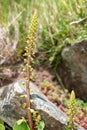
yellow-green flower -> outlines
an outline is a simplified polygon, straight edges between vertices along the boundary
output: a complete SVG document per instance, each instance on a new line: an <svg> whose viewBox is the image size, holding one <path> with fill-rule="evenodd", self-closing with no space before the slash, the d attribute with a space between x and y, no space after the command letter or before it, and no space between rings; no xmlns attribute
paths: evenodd
<svg viewBox="0 0 87 130"><path fill-rule="evenodd" d="M72 130L74 130L74 123L75 119L76 111L75 99L75 95L74 91L72 91L70 96L69 109L67 115L68 113L69 119L69 128Z"/></svg>

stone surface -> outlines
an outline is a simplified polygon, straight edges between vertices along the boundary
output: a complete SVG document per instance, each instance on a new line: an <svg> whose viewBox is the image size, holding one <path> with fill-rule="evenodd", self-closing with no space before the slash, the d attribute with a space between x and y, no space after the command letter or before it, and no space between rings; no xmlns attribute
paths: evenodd
<svg viewBox="0 0 87 130"><path fill-rule="evenodd" d="M22 86L22 82L25 80L19 80L19 81L9 85L1 88L0 91L0 118L4 120L8 125L13 126L14 122L23 117L27 118L26 117L26 110L22 108L22 104L24 103L24 98L19 97L23 94L25 94L25 86ZM64 125L68 124L66 122L67 117L65 113L64 113L53 104L49 101L47 99L41 92L39 92L38 88L35 87L33 83L30 84L30 85L32 89L31 94L31 98L33 101L31 105L32 105L32 109L33 108L36 110L38 110L44 120L46 125L46 129L44 130L64 130ZM78 130L85 130L81 127L78 127Z"/></svg>
<svg viewBox="0 0 87 130"><path fill-rule="evenodd" d="M62 78L64 84L66 88L67 88L71 91L72 90L74 90L77 96L78 97L83 98L87 98L87 39L83 40L79 42L75 43L70 46L65 48L62 52L62 60L63 58L61 66L59 70L60 75Z"/></svg>

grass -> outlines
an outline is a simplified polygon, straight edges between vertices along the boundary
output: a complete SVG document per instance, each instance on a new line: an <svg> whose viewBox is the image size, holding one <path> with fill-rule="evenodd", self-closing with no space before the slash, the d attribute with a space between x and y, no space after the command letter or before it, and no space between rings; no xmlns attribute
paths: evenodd
<svg viewBox="0 0 87 130"><path fill-rule="evenodd" d="M58 0L53 1L51 0L47 1L45 0L44 2L40 3L40 5L41 11L40 9L41 18L40 18L42 25L40 31L41 29L41 39L40 43L41 47L40 47L42 51L46 54L47 58L46 62L47 61L50 64L54 66L52 67L56 69L61 60L61 52L64 47L68 44L70 44L75 41L79 40L86 37L87 35L86 27L87 25L86 19L81 22L76 24L70 24L74 21L78 21L81 19L85 18L87 14L86 11L87 2L83 0L79 0L79 2L78 2L75 0L67 1L69 0L61 1L62 0L56 1Z"/></svg>
<svg viewBox="0 0 87 130"><path fill-rule="evenodd" d="M60 1L56 0L24 0L26 1L20 0L12 0L14 1L6 0L5 1L1 0L0 6L1 10L0 12L2 17L1 18L0 22L1 24L4 23L6 24L12 20L12 16L16 17L22 10L23 12L22 14L17 20L19 24L19 32L20 30L18 49L18 53L20 56L23 51L22 50L24 47L24 43L26 35L28 30L28 26L30 17L31 16L33 11L37 8L39 13L39 34L38 46L39 50L46 58L39 57L42 62L46 62L47 64L52 65L53 68L56 69L58 65L61 61L61 52L64 47L78 40L80 40L86 37L87 37L87 30L86 32L87 24L87 1L85 0L62 0L64 1L58 0Z"/></svg>

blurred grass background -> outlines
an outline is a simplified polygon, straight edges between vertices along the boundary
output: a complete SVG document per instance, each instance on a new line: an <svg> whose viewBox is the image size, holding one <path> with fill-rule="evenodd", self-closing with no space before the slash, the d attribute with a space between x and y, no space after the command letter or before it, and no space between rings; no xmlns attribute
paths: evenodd
<svg viewBox="0 0 87 130"><path fill-rule="evenodd" d="M19 17L15 20L18 22L19 26L19 39L18 46L17 55L21 56L24 50L25 39L28 29L30 19L35 9L39 10L38 11L39 18L38 41L38 49L39 51L37 63L39 64L41 63L45 63L50 66L56 69L62 59L61 58L61 52L64 47L78 40L80 40L87 37L87 0L0 0L0 26L4 26L9 28L10 32L10 38L14 32L14 28L11 23L11 21L17 17L17 15L21 13L20 17ZM10 26L7 25L11 24L10 25Z"/></svg>

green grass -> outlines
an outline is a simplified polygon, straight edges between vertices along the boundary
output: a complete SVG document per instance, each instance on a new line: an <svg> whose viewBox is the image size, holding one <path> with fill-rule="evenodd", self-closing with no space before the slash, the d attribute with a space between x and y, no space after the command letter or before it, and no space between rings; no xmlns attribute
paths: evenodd
<svg viewBox="0 0 87 130"><path fill-rule="evenodd" d="M21 11L23 11L22 15L17 20L19 24L19 29L20 31L18 49L18 54L21 55L22 51L22 50L24 47L24 43L27 32L30 19L31 16L34 10L34 9L38 9L39 17L39 28L38 32L39 37L38 42L38 46L39 50L45 58L42 58L40 55L40 61L45 62L53 67L55 70L61 61L61 52L64 47L78 40L80 40L86 37L87 37L87 18L86 20L87 14L87 1L85 0L41 0L12 0L14 1L8 0L1 0L0 7L1 18L0 23L4 23L6 24L12 19L12 15L14 15L15 18ZM80 22L78 21L82 19L82 21ZM75 22L76 20L77 22L77 23Z"/></svg>
<svg viewBox="0 0 87 130"><path fill-rule="evenodd" d="M87 15L87 11L86 6L87 8L87 2L83 0L78 0L80 1L76 3L76 0L70 0L72 1L64 0L65 1L58 0L60 1L54 0L55 1L50 0L46 0L40 3L40 15L41 13L40 23L42 24L41 27L41 39L40 43L41 47L40 47L42 51L46 54L47 59L46 61L50 64L54 66L52 67L56 69L61 60L61 52L64 47L68 44L70 44L75 41L79 40L86 37L87 35L86 26L87 28L87 22L85 19L83 22L76 24L70 24L74 21L77 21L86 17Z"/></svg>

